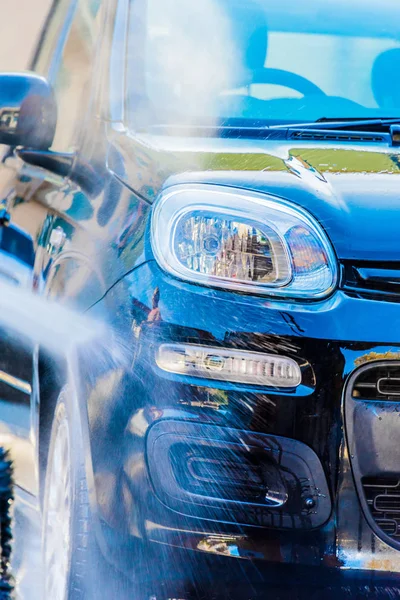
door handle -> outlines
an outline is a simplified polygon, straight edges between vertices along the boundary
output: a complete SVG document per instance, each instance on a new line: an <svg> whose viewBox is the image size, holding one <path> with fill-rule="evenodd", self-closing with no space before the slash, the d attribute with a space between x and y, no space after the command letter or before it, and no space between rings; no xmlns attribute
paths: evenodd
<svg viewBox="0 0 400 600"><path fill-rule="evenodd" d="M49 244L51 247L53 251L58 251L63 245L67 236L66 235L66 234L60 226L57 226L56 228L52 230L50 235Z"/></svg>

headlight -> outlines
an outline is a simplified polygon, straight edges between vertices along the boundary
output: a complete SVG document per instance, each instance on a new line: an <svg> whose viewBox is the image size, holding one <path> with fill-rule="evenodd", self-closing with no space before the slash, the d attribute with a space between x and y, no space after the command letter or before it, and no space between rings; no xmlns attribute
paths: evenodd
<svg viewBox="0 0 400 600"><path fill-rule="evenodd" d="M337 270L335 255L326 235L318 223L306 211L283 200L261 193L209 185L194 185L168 189L159 198L154 208L152 223L152 246L155 257L162 268L176 277L200 284L274 296L285 296L295 298L320 298L330 293L336 284Z"/></svg>

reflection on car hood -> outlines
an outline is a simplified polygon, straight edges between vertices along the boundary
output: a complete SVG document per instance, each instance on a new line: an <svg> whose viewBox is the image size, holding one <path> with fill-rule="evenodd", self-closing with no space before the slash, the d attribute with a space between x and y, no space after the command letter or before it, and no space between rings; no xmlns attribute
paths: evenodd
<svg viewBox="0 0 400 600"><path fill-rule="evenodd" d="M188 182L215 183L262 191L284 198L305 208L321 222L330 237L339 258L366 260L400 260L400 242L398 220L400 205L400 151L385 144L352 144L288 142L202 138L176 138L153 136L134 137L124 135L117 136L115 143L124 162L111 166L128 185L152 202L162 186Z"/></svg>

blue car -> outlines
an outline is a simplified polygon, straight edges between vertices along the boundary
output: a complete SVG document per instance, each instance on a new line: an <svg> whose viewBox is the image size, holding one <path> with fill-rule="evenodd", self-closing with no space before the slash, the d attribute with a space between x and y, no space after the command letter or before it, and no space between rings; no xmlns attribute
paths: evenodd
<svg viewBox="0 0 400 600"><path fill-rule="evenodd" d="M19 428L30 449L32 469L17 470L17 484L40 502L43 524L45 599L54 600L120 598L105 587L110 580L131 592L129 598L250 598L339 597L355 587L375 593L399 579L400 565L400 5L390 0L280 0L56 0L51 10L27 73L0 73L0 143L7 145L2 165L10 177L2 193L10 223L27 231L34 247L33 291L108 327L108 344L78 350L72 370L69 354L61 360L39 344L33 352L31 418Z"/></svg>

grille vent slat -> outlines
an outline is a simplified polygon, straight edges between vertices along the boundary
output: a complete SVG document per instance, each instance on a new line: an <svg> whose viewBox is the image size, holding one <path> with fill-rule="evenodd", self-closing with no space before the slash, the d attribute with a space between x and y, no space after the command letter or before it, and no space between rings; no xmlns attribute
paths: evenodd
<svg viewBox="0 0 400 600"><path fill-rule="evenodd" d="M379 528L387 535L388 535L392 537L396 536L397 531L398 529L398 525L396 521L395 520L385 519L376 519L376 522Z"/></svg>
<svg viewBox="0 0 400 600"><path fill-rule="evenodd" d="M398 495L385 493L376 496L374 500L373 510L381 513L400 514L400 494Z"/></svg>
<svg viewBox="0 0 400 600"><path fill-rule="evenodd" d="M352 397L359 400L380 401L400 402L400 361L399 364L385 365L377 365L363 371L359 375L354 381L352 391Z"/></svg>
<svg viewBox="0 0 400 600"><path fill-rule="evenodd" d="M400 302L400 261L383 262L342 260L341 265L342 271L341 286L348 294L369 297L379 300L384 299L388 301Z"/></svg>
<svg viewBox="0 0 400 600"><path fill-rule="evenodd" d="M380 143L385 140L385 136L377 134L371 134L352 132L334 132L333 130L327 131L322 130L318 131L296 130L289 133L289 137L292 139L311 140L327 141L350 142Z"/></svg>
<svg viewBox="0 0 400 600"><path fill-rule="evenodd" d="M379 528L387 535L397 542L400 542L400 475L399 478L368 477L363 479L362 484L367 503L372 517Z"/></svg>

